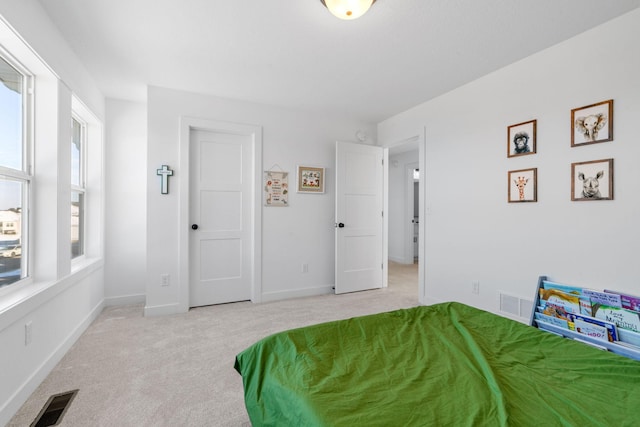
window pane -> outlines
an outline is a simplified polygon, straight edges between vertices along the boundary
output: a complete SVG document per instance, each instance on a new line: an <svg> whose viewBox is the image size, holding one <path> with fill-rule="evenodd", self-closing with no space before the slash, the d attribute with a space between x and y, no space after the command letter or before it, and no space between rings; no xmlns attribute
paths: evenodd
<svg viewBox="0 0 640 427"><path fill-rule="evenodd" d="M22 212L24 189L25 184L19 181L11 180L0 175L0 287L11 284L25 277L26 273L23 263L21 240L22 240L22 232L23 216Z"/></svg>
<svg viewBox="0 0 640 427"><path fill-rule="evenodd" d="M71 184L77 186L82 186L81 179L81 159L82 125L74 119L72 121L72 130L71 153Z"/></svg>
<svg viewBox="0 0 640 427"><path fill-rule="evenodd" d="M19 170L23 170L23 142L22 138L23 130L22 122L23 88L23 76L0 57L0 165Z"/></svg>
<svg viewBox="0 0 640 427"><path fill-rule="evenodd" d="M84 194L80 192L71 192L71 251L72 259L84 254L84 240L83 236L84 232Z"/></svg>

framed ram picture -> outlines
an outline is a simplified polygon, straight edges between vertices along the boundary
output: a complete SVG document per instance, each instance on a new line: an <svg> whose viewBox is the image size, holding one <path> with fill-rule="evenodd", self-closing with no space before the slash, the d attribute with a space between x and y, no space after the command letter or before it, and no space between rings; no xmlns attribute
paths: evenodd
<svg viewBox="0 0 640 427"><path fill-rule="evenodd" d="M573 147L596 143L611 141L613 140L613 100L609 100L571 110L571 146Z"/></svg>
<svg viewBox="0 0 640 427"><path fill-rule="evenodd" d="M613 200L613 159L605 159L600 160L572 163L571 168L571 201L577 201L608 200Z"/></svg>
<svg viewBox="0 0 640 427"><path fill-rule="evenodd" d="M508 172L508 203L537 202L537 168L531 168L529 169L514 170Z"/></svg>
<svg viewBox="0 0 640 427"><path fill-rule="evenodd" d="M537 120L532 120L530 121L509 126L507 132L507 153L508 157L527 155L536 153L536 132Z"/></svg>

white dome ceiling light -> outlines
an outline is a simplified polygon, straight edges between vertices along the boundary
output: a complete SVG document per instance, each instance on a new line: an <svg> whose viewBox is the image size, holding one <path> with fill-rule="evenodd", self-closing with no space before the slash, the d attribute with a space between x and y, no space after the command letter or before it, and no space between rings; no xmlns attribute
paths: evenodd
<svg viewBox="0 0 640 427"><path fill-rule="evenodd" d="M376 0L320 0L334 16L344 20L351 20L356 19L365 14Z"/></svg>

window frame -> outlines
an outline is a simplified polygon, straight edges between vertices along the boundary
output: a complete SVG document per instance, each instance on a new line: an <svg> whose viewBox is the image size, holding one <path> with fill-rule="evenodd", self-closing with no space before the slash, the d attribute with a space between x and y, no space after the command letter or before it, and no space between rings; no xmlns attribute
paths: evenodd
<svg viewBox="0 0 640 427"><path fill-rule="evenodd" d="M33 282L31 267L31 253L30 249L32 245L31 226L33 199L34 172L33 163L35 123L34 112L34 75L18 60L0 45L0 58L15 70L22 75L22 143L21 170L0 165L0 174L9 180L22 183L20 231L21 259L21 278L1 288L0 291L4 291L28 284Z"/></svg>
<svg viewBox="0 0 640 427"><path fill-rule="evenodd" d="M79 123L80 129L79 183L75 184L70 179L70 190L71 194L78 193L80 202L79 203L79 244L80 252L74 257L72 248L70 252L71 260L73 264L85 258L86 254L86 220L87 214L86 210L87 204L87 172L87 140L88 126L87 121L82 118L75 110L72 110L71 124L72 130L72 139L71 143L73 144L73 122ZM71 168L73 168L73 162L71 162ZM70 245L74 244L70 239ZM71 204L70 207L70 218L71 216ZM71 223L69 227L74 227Z"/></svg>

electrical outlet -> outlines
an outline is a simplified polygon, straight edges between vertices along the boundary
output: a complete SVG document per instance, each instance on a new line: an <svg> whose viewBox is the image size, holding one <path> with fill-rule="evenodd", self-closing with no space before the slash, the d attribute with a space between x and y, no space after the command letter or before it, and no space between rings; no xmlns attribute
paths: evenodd
<svg viewBox="0 0 640 427"><path fill-rule="evenodd" d="M479 285L480 287L480 282L477 280L476 280L472 282L472 293L476 295L479 295L480 290Z"/></svg>
<svg viewBox="0 0 640 427"><path fill-rule="evenodd" d="M170 275L168 274L161 274L160 277L160 282L161 286L169 286L170 284Z"/></svg>
<svg viewBox="0 0 640 427"><path fill-rule="evenodd" d="M32 321L28 322L24 325L25 339L25 346L27 346L31 343L32 339Z"/></svg>

